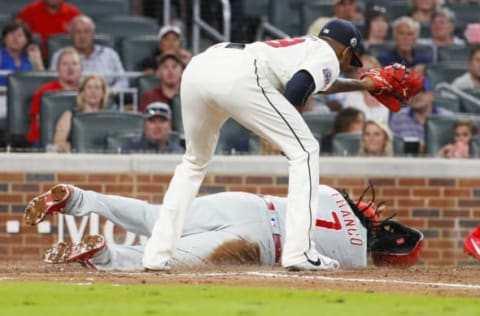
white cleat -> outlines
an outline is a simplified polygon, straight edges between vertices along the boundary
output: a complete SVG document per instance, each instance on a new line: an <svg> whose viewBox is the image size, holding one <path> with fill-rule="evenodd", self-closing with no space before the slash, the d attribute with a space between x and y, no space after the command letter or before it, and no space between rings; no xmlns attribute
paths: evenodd
<svg viewBox="0 0 480 316"><path fill-rule="evenodd" d="M307 258L304 262L286 267L287 271L297 272L298 271L319 271L339 269L340 265L338 261L323 255L317 254L317 260L312 260Z"/></svg>

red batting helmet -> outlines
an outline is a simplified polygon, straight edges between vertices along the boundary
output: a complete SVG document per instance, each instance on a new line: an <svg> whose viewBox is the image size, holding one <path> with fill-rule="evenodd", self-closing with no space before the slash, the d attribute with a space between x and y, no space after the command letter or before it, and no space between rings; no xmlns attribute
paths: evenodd
<svg viewBox="0 0 480 316"><path fill-rule="evenodd" d="M375 235L370 245L370 249L373 259L373 263L377 266L382 266L409 267L415 264L418 260L420 256L420 252L423 245L423 234L417 229L410 228L395 221L389 220L380 223L375 230Z"/></svg>

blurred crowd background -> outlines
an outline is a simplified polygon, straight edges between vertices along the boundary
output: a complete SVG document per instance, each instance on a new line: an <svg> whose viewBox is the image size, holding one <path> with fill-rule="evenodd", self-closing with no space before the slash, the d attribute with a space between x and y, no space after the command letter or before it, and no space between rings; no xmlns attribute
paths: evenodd
<svg viewBox="0 0 480 316"><path fill-rule="evenodd" d="M480 139L477 132L480 121L480 0L416 0L337 0L69 0L15 0L0 0L0 26L3 32L0 59L0 152L112 153L121 154L141 153L178 154L184 151L179 91L182 73L191 58L212 44L223 41L248 42L310 35L317 36L322 26L331 18L342 18L354 22L364 36L362 54L363 68L342 73L343 77L355 78L367 69L399 62L422 72L426 78L423 90L396 113L391 113L366 92L353 92L311 96L303 116L320 144L321 156L391 156L465 158L480 157ZM256 154L282 155L275 146L256 136L231 119L223 126L217 149L217 154L236 155Z"/></svg>

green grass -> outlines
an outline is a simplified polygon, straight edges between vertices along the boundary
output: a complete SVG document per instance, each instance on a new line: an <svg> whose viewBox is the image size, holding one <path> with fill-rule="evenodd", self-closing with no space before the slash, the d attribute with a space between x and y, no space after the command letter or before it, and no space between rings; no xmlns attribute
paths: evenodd
<svg viewBox="0 0 480 316"><path fill-rule="evenodd" d="M259 315L320 316L360 316L364 315L373 316L413 315L418 316L440 316L445 315L480 316L480 298L450 298L414 296L387 295L372 293L359 293L297 290L277 288L256 288L221 286L202 286L126 285L117 286L105 284L82 285L48 282L22 282L0 281L0 316L34 316L38 315L87 316L106 315L110 316L125 315L193 315L197 316L208 315L222 315L255 316Z"/></svg>

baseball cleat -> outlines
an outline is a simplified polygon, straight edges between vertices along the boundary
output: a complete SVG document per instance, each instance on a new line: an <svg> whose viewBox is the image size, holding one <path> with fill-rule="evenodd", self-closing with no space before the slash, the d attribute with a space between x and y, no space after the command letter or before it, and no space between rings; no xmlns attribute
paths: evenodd
<svg viewBox="0 0 480 316"><path fill-rule="evenodd" d="M60 242L54 246L48 249L44 253L44 262L54 264L77 262L91 267L95 269L95 266L90 261L91 258L98 253L106 248L106 242L103 236L99 235L89 235L84 237L82 241L76 244L69 242Z"/></svg>
<svg viewBox="0 0 480 316"><path fill-rule="evenodd" d="M480 225L478 225L478 227L472 232L468 235L464 242L464 250L467 254L476 258L480 260Z"/></svg>
<svg viewBox="0 0 480 316"><path fill-rule="evenodd" d="M286 267L287 271L295 272L302 271L318 271L338 269L340 265L338 261L328 257L319 254L316 260L307 259L307 260L298 264L292 265Z"/></svg>
<svg viewBox="0 0 480 316"><path fill-rule="evenodd" d="M48 191L36 197L29 202L25 210L24 219L27 225L35 225L41 222L47 215L62 211L71 195L73 190L71 187L65 184L58 184L53 187Z"/></svg>

